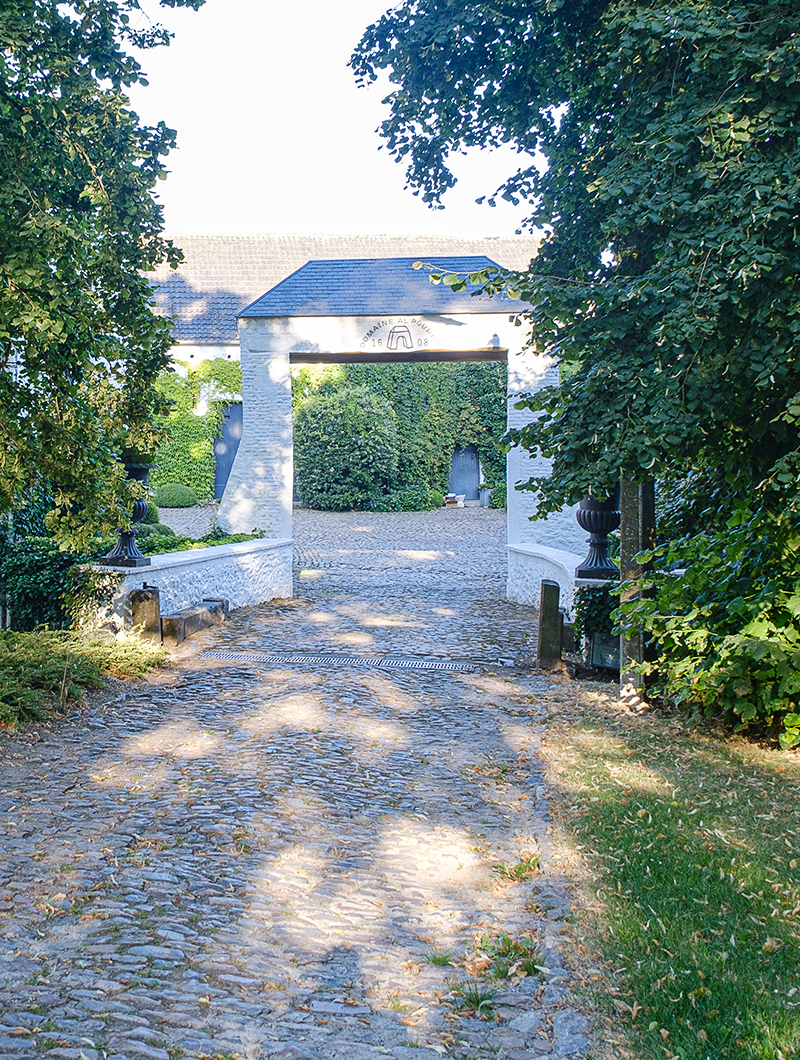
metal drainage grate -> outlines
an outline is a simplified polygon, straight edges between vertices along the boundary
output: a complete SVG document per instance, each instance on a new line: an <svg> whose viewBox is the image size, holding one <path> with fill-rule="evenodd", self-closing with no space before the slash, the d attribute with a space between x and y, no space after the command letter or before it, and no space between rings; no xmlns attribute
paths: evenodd
<svg viewBox="0 0 800 1060"><path fill-rule="evenodd" d="M297 653L287 654L272 654L253 652L215 651L210 650L203 652L203 657L235 662L258 663L265 663L277 665L312 665L336 667L347 667L454 672L474 672L476 667L468 663L447 662L435 660L333 655L318 655Z"/></svg>

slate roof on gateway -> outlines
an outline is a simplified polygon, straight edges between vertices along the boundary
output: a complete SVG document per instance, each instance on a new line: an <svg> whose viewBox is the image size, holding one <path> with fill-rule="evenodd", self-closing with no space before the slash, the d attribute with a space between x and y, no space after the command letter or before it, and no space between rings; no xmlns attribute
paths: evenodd
<svg viewBox="0 0 800 1060"><path fill-rule="evenodd" d="M413 257L429 263L443 256L451 257L484 255L510 269L526 269L539 246L534 236L475 238L432 236L267 234L263 235L229 236L173 235L174 243L184 251L185 259L176 271L163 264L149 278L154 287L155 312L174 319L173 335L176 341L193 344L237 343L236 316L246 307L309 261Z"/></svg>
<svg viewBox="0 0 800 1060"><path fill-rule="evenodd" d="M510 312L514 305L508 298L473 295L469 290L454 292L448 285L430 283L428 270L413 268L416 258L388 258L380 259L310 261L240 312L239 317L333 316L363 316ZM464 274L477 271L497 264L486 256L437 257L431 264L443 272Z"/></svg>

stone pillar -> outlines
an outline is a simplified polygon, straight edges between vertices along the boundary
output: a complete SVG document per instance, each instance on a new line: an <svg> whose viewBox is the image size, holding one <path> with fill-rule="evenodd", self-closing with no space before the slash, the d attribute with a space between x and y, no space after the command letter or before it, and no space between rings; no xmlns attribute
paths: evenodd
<svg viewBox="0 0 800 1060"><path fill-rule="evenodd" d="M247 533L255 529L263 530L268 538L292 538L293 456L291 382L289 353L272 339L267 320L241 320L240 326L243 414L243 434L220 506L219 521L222 527L232 533Z"/></svg>
<svg viewBox="0 0 800 1060"><path fill-rule="evenodd" d="M549 670L559 668L562 659L564 615L559 608L560 587L557 583L546 579L541 580L537 650L537 664L540 669Z"/></svg>
<svg viewBox="0 0 800 1060"><path fill-rule="evenodd" d="M644 574L644 568L634 562L634 557L640 552L655 547L655 500L653 479L641 484L625 480L621 483L620 506L621 517L620 528L620 574L622 582L638 579ZM643 662L645 658L644 634L639 633L630 638L621 636L620 653L620 684L643 692L645 683L642 675L631 671L630 666ZM623 589L621 597L623 603L635 598L639 595L634 588Z"/></svg>

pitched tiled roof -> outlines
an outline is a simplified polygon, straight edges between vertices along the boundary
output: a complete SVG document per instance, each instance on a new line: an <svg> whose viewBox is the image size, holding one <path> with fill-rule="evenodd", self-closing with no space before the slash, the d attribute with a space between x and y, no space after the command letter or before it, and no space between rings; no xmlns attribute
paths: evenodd
<svg viewBox="0 0 800 1060"><path fill-rule="evenodd" d="M427 271L413 269L416 258L382 258L354 260L311 261L255 301L241 313L243 317L323 316L352 316L392 314L508 312L512 303L505 297L494 298L474 296L468 290L456 293L448 286L430 283ZM485 256L438 257L431 263L446 273L464 273L475 272L497 263Z"/></svg>
<svg viewBox="0 0 800 1060"><path fill-rule="evenodd" d="M235 342L237 338L236 317L242 310L306 263L316 260L341 260L403 257L430 262L445 255L449 257L484 255L508 268L526 268L537 247L537 240L529 236L478 239L421 236L261 235L257 236L173 236L174 243L182 249L186 258L176 272L164 266L149 276L156 288L154 300L157 312L175 319L174 335L177 340L190 343L216 343Z"/></svg>

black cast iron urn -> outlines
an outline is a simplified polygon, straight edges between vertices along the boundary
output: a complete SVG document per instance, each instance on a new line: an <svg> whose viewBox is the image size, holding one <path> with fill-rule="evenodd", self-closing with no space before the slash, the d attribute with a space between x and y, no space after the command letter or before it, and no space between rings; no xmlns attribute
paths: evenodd
<svg viewBox="0 0 800 1060"><path fill-rule="evenodd" d="M134 503L131 522L135 525L129 530L119 530L117 543L111 551L97 562L102 565L138 568L151 565L151 559L143 555L137 544L135 524L141 522L147 512L147 499L139 498ZM146 484L150 465L126 462L124 466L128 479Z"/></svg>
<svg viewBox="0 0 800 1060"><path fill-rule="evenodd" d="M588 495L580 501L576 517L578 524L590 534L588 555L575 570L575 578L601 579L606 580L619 577L619 569L608 556L608 534L620 526L620 489L617 485L613 495L605 500L598 500Z"/></svg>

